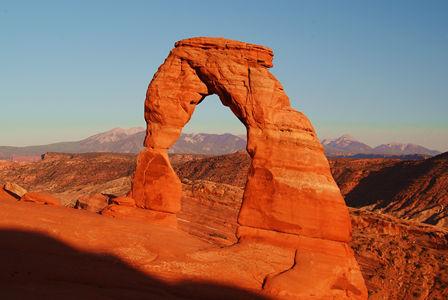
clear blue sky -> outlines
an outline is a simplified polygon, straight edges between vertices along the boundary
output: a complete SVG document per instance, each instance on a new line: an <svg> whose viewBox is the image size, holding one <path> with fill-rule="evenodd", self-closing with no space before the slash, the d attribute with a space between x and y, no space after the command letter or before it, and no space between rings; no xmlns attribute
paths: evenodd
<svg viewBox="0 0 448 300"><path fill-rule="evenodd" d="M192 36L219 36L266 45L274 49L275 56L273 72L282 83L294 107L310 116L321 138L332 137L348 133L371 145L392 141L417 143L440 150L448 151L448 1L168 1L0 1L0 145L27 145L79 139L115 127L144 126L143 103L147 86L157 68L164 60L175 41ZM203 132L243 132L243 128L227 108L218 105L217 98L209 97L199 107L186 131Z"/></svg>

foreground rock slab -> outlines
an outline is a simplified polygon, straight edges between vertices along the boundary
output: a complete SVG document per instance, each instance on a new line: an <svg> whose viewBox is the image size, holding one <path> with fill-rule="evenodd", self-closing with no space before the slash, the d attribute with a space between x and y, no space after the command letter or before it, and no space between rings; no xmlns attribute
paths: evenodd
<svg viewBox="0 0 448 300"><path fill-rule="evenodd" d="M225 248L217 248L183 232L168 227L148 224L141 226L140 222L110 218L84 211L25 202L0 202L0 260L2 267L0 271L0 298L26 298L32 295L43 298L86 299L106 299L113 298L138 299L156 297L166 299L263 299L278 298L263 290L263 285L269 275L281 273L292 268L299 255L293 248L247 240Z"/></svg>

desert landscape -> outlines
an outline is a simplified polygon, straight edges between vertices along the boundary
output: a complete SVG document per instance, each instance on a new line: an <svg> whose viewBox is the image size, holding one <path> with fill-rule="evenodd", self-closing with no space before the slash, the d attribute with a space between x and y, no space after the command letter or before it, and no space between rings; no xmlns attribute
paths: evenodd
<svg viewBox="0 0 448 300"><path fill-rule="evenodd" d="M444 1L421 2L297 1L120 1L0 2L0 26L2 33L0 84L0 299L163 299L408 300L448 300L448 137L447 108L448 48L448 6Z"/></svg>
<svg viewBox="0 0 448 300"><path fill-rule="evenodd" d="M374 203L379 209L372 205L367 205L362 201L372 193L365 190L363 194L358 194L360 201L351 202L350 215L353 228L353 236L351 244L360 267L371 299L445 299L448 294L448 232L446 224L446 216L436 223L438 213L423 220L419 217L428 213L412 214L408 212L418 209L412 202L398 210L383 210L382 197ZM107 207L114 204L117 198L125 196L131 190L131 177L135 168L136 156L129 154L105 153L77 154L47 153L40 162L9 162L3 161L0 176L3 185L8 182L14 182L29 191L36 191L49 193L58 200L58 205L86 211L106 217L113 217L135 222L136 216L116 216L101 212ZM237 218L242 199L250 158L244 151L231 154L216 156L174 154L170 156L173 167L182 182L182 208L178 215L178 227L182 231L196 237L209 247L222 247L236 243ZM448 157L444 154L425 161L403 161L395 159L329 159L333 174L345 197L358 186L360 181L372 172L387 173L393 165L404 172L416 165L429 164L433 167L426 171L429 175L444 164L442 178L447 176ZM407 188L400 187L402 196L412 187L418 191L413 197L419 199L428 199L427 183L416 175L408 177L420 183L418 187L410 181ZM446 182L433 187L431 197L446 206L448 186ZM404 199L392 197L387 198L388 206L395 207ZM20 198L20 193L11 198L13 191L3 194L3 198L15 202ZM422 211L431 211L432 202L423 205ZM151 225L151 221L141 218L138 223Z"/></svg>
<svg viewBox="0 0 448 300"><path fill-rule="evenodd" d="M39 298L111 298L141 299L149 297L181 299L274 298L317 299L445 299L448 295L448 172L448 153L415 152L391 153L369 152L357 141L345 136L335 140L322 142L328 155L338 149L328 164L324 150L305 116L289 108L288 99L273 76L265 71L271 65L272 53L268 48L222 39L197 38L179 41L149 85L145 107L148 129L113 130L82 141L55 145L75 153L52 152L38 153L54 146L3 149L3 156L10 156L0 164L0 218L2 253L2 295L7 298L26 298L35 295ZM248 137L203 135L185 136L171 148L197 104L209 93L218 93L224 104L230 105L248 127ZM249 80L252 87L244 88L245 101L262 101L251 105L239 103L241 89L228 84L232 78ZM215 63L202 66L203 57L216 58ZM263 107L277 107L276 114L263 112ZM265 81L275 88L266 97ZM172 105L158 106L165 99L171 99ZM358 158L357 154L369 154L368 158ZM273 103L264 103L264 99L276 99ZM98 152L80 153L99 148ZM180 75L183 80L170 80Z"/></svg>

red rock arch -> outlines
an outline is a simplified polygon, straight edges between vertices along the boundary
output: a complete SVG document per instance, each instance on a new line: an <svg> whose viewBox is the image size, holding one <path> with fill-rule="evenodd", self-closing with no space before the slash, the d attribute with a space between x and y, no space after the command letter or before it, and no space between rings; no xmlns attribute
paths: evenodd
<svg viewBox="0 0 448 300"><path fill-rule="evenodd" d="M336 241L349 241L351 229L348 212L340 192L331 175L328 162L311 124L305 115L291 108L289 100L280 83L267 69L272 67L273 51L266 47L219 38L193 38L177 42L165 61L159 68L148 87L145 104L145 117L147 124L145 148L139 155L131 193L138 207L174 214L180 210L181 184L169 162L167 151L177 140L183 127L190 119L196 106L208 95L217 94L224 105L228 106L247 128L248 143L247 148L252 160L238 221L245 228L244 232L260 229Z"/></svg>

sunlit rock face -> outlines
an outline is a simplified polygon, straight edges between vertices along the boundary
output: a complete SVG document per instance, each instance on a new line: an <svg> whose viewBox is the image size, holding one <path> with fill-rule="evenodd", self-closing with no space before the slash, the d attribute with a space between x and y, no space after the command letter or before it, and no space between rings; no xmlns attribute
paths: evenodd
<svg viewBox="0 0 448 300"><path fill-rule="evenodd" d="M180 210L181 192L182 187L169 162L167 151L178 139L183 128L190 119L196 106L208 95L217 94L224 105L229 107L247 129L247 150L252 159L238 220L240 226L240 240L247 239L263 240L281 244L283 239L292 240L284 246L299 248L296 263L304 259L311 263L304 268L295 267L284 274L267 279L266 286L270 293L305 297L317 292L314 287L312 292L306 287L312 285L313 280L299 288L287 287L295 280L303 280L310 274L327 277L319 288L321 296L332 296L348 295L363 298L367 292L352 252L346 243L351 239L351 227L348 211L339 189L333 179L323 149L309 120L305 115L292 108L280 82L267 70L273 66L273 53L270 48L221 38L192 38L177 42L165 61L159 68L148 87L145 103L145 117L147 124L145 148L139 155L131 195L137 207L174 214ZM319 267L311 274L309 268L313 264L313 259ZM300 256L300 246L307 256Z"/></svg>

